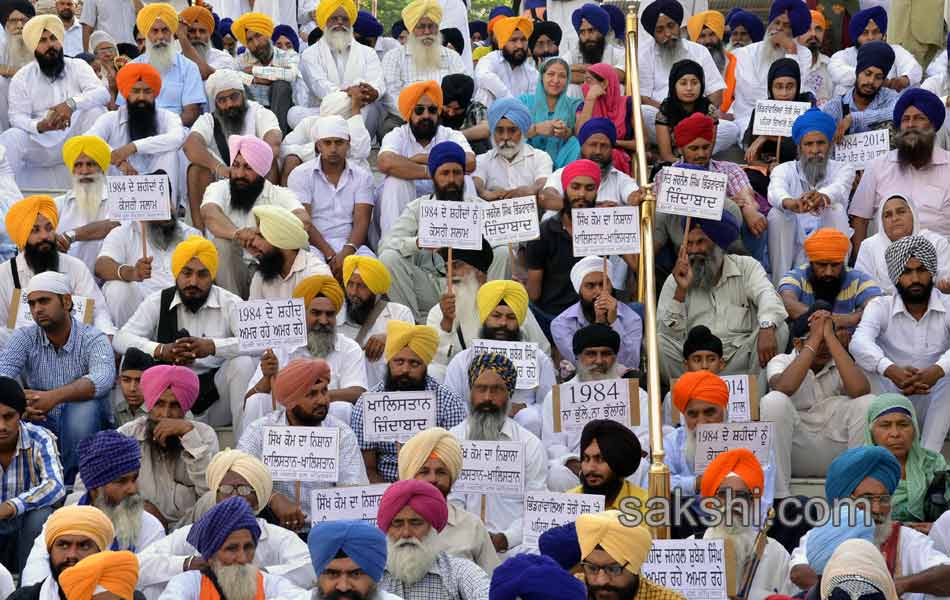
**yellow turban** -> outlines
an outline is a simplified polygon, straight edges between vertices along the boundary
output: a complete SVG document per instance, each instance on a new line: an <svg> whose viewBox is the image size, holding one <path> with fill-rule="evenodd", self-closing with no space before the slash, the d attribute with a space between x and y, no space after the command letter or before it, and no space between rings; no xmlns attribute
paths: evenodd
<svg viewBox="0 0 950 600"><path fill-rule="evenodd" d="M529 298L524 286L516 281L508 280L492 280L482 285L478 291L476 301L481 323L484 323L492 311L502 302L513 310L520 326L523 323L528 309Z"/></svg>
<svg viewBox="0 0 950 600"><path fill-rule="evenodd" d="M336 280L332 276L322 275L315 275L306 278L299 283L294 289L292 293L292 297L304 299L305 311L308 310L309 305L315 297L320 296L325 297L331 301L338 312L341 308L344 301L344 293L342 288Z"/></svg>
<svg viewBox="0 0 950 600"><path fill-rule="evenodd" d="M288 250L307 248L309 244L309 238L302 222L294 213L287 209L276 205L255 206L252 210L259 223L260 232L267 242L278 248Z"/></svg>
<svg viewBox="0 0 950 600"><path fill-rule="evenodd" d="M409 347L424 363L430 364L438 348L438 334L433 327L422 325L414 325L406 322L393 319L387 323L387 337L384 352L384 356L387 362L396 354L404 348Z"/></svg>
<svg viewBox="0 0 950 600"><path fill-rule="evenodd" d="M692 41L698 41L703 28L707 27L721 39L724 35L725 23L725 18L721 12L714 10L710 10L695 14L687 22L687 30Z"/></svg>
<svg viewBox="0 0 950 600"><path fill-rule="evenodd" d="M226 449L214 455L206 469L206 476L209 489L214 495L228 471L232 471L243 477L254 488L258 501L257 511L258 513L266 507L272 495L273 487L273 481L268 469L260 460L242 451Z"/></svg>
<svg viewBox="0 0 950 600"><path fill-rule="evenodd" d="M11 206L5 218L5 225L9 236L20 249L24 248L37 218L41 214L51 222L54 229L58 226L58 212L56 204L52 197L43 195L36 195L27 197Z"/></svg>
<svg viewBox="0 0 950 600"><path fill-rule="evenodd" d="M215 32L215 23L213 15L208 9L203 6L189 6L178 14L185 23L191 24L197 21L211 32Z"/></svg>
<svg viewBox="0 0 950 600"><path fill-rule="evenodd" d="M477 61L482 58L488 54L492 51L491 47L487 46L480 46L472 51L473 60Z"/></svg>
<svg viewBox="0 0 950 600"><path fill-rule="evenodd" d="M493 31L496 37L499 48L502 48L509 40L515 30L520 30L526 38L530 37L533 31L533 26L532 21L525 17L506 17L496 22Z"/></svg>
<svg viewBox="0 0 950 600"><path fill-rule="evenodd" d="M443 94L440 86L435 80L427 80L414 83L404 88L399 94L397 103L399 112L405 121L409 121L411 113L416 105L423 96L428 96L441 110L443 103Z"/></svg>
<svg viewBox="0 0 950 600"><path fill-rule="evenodd" d="M652 538L646 526L629 527L620 522L621 512L617 510L610 510L605 512L580 515L575 522L582 560L586 558L599 546L620 564L626 563L627 570L634 574L639 574L641 566L647 557L652 546Z"/></svg>
<svg viewBox="0 0 950 600"><path fill-rule="evenodd" d="M45 14L35 16L29 19L22 29L22 37L27 46L31 51L35 51L41 39L44 30L48 30L55 35L60 42L65 44L65 32L62 20L56 14Z"/></svg>
<svg viewBox="0 0 950 600"><path fill-rule="evenodd" d="M104 172L108 169L111 157L111 150L108 144L101 137L90 135L74 136L67 140L63 146L62 153L65 165L72 171L75 163L80 154L84 154L93 160L99 165L100 169Z"/></svg>
<svg viewBox="0 0 950 600"><path fill-rule="evenodd" d="M440 427L433 427L416 434L398 451L398 463L399 479L404 480L413 478L425 462L431 458L438 458L445 464L453 483L462 471L462 454L459 442L449 431Z"/></svg>
<svg viewBox="0 0 950 600"><path fill-rule="evenodd" d="M213 243L202 237L193 235L178 244L173 252L171 262L171 269L173 276L177 277L182 268L193 258L197 258L210 272L214 279L218 270L219 260L217 251Z"/></svg>
<svg viewBox="0 0 950 600"><path fill-rule="evenodd" d="M372 293L377 295L387 293L391 284L391 276L385 265L378 259L368 256L351 255L344 259L342 274L344 285L348 284L354 272L358 271L364 283Z"/></svg>
<svg viewBox="0 0 950 600"><path fill-rule="evenodd" d="M73 566L65 569L61 574L58 582L68 600L92 600L97 588L101 587L125 600L132 600L139 574L139 563L134 553L127 551L104 551L86 557Z"/></svg>
<svg viewBox="0 0 950 600"><path fill-rule="evenodd" d="M440 3L436 0L412 0L402 11L401 15L404 23L408 31L412 32L420 19L427 16L437 24L441 23L443 12Z"/></svg>
<svg viewBox="0 0 950 600"><path fill-rule="evenodd" d="M231 27L231 31L235 37L242 45L246 45L247 35L247 31L254 31L270 38L275 28L274 21L267 15L260 13L246 13L232 23Z"/></svg>
<svg viewBox="0 0 950 600"><path fill-rule="evenodd" d="M167 3L152 3L144 6L139 12L136 19L136 26L141 35L146 36L156 21L160 19L170 30L173 34L177 31L179 22L178 15L173 6Z"/></svg>
<svg viewBox="0 0 950 600"><path fill-rule="evenodd" d="M346 12L352 27L356 20L357 16L357 7L353 0L321 0L314 14L315 19L321 29L325 29L327 20L338 9L342 7Z"/></svg>
<svg viewBox="0 0 950 600"><path fill-rule="evenodd" d="M67 505L53 512L46 522L45 529L45 542L47 550L51 548L57 538L66 535L78 535L90 538L96 544L100 551L108 549L111 545L115 536L112 522L100 509L86 505Z"/></svg>

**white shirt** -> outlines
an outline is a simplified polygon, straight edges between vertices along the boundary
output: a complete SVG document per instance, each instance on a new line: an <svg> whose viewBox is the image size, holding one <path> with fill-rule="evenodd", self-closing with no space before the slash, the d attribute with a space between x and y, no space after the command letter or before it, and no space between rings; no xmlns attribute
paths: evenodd
<svg viewBox="0 0 950 600"><path fill-rule="evenodd" d="M597 193L596 203L612 202L621 205L626 205L630 195L638 190L638 185L631 177L612 167L604 178L603 176ZM544 185L544 189L554 189L561 197L565 196L562 184L562 175L565 168L560 168L551 174Z"/></svg>
<svg viewBox="0 0 950 600"><path fill-rule="evenodd" d="M668 96L669 72L671 65L663 65L654 39L650 36L648 42L642 44L638 51L638 66L640 74L641 94L661 102ZM726 88L724 80L707 48L695 42L683 39L682 41L688 54L687 58L698 63L703 68L705 83L705 92L707 96L722 90Z"/></svg>
<svg viewBox="0 0 950 600"><path fill-rule="evenodd" d="M538 179L546 178L551 175L553 167L553 161L548 153L537 149L525 142L520 152L510 161L498 154L498 150L494 148L483 154L476 156L476 169L471 176L481 179L488 191L501 190L509 190L524 186L533 186Z"/></svg>
<svg viewBox="0 0 950 600"><path fill-rule="evenodd" d="M522 526L523 522L524 496L497 496L493 495L486 498L485 525L489 532L503 533L508 541L509 551L522 543L523 535ZM547 465L541 441L533 434L509 417L506 417L500 436L502 441L519 441L524 442L525 490L546 490ZM450 493L449 499L461 508L479 516L481 510L482 494L472 494ZM468 440L468 417L449 431L459 440Z"/></svg>
<svg viewBox="0 0 950 600"><path fill-rule="evenodd" d="M839 96L844 94L855 86L857 57L858 49L853 46L839 51L832 55L828 67L834 86L834 95ZM919 85L922 79L922 68L913 55L901 46L894 44L889 44L895 54L895 61L886 78L891 79L905 76L909 78L911 87Z"/></svg>
<svg viewBox="0 0 950 600"><path fill-rule="evenodd" d="M299 69L311 95L310 106L318 106L326 94L360 83L366 83L372 86L381 97L387 92L380 61L375 50L353 40L343 54L332 51L324 38L301 54Z"/></svg>
<svg viewBox="0 0 950 600"><path fill-rule="evenodd" d="M378 37L374 48L381 62L382 62L386 54L397 47L402 47L398 40L384 35Z"/></svg>
<svg viewBox="0 0 950 600"><path fill-rule="evenodd" d="M235 20L247 13L256 12L265 14L271 18L275 24L287 24L296 30L298 22L297 6L295 0L257 0L253 2L246 0L219 0L215 4L215 12L222 18L230 18Z"/></svg>
<svg viewBox="0 0 950 600"><path fill-rule="evenodd" d="M180 116L168 110L156 107L156 135L138 139L134 143L137 152L130 157L130 162L134 162L138 155L154 155L178 151L181 147L185 140L187 131L182 125ZM122 105L115 111L108 112L100 116L87 134L97 136L105 140L111 149L117 149L130 143L128 105ZM202 115L199 120L207 115Z"/></svg>
<svg viewBox="0 0 950 600"><path fill-rule="evenodd" d="M209 47L207 54L204 58L208 66L216 70L225 69L237 70L237 65L235 59L230 53L213 47Z"/></svg>
<svg viewBox="0 0 950 600"><path fill-rule="evenodd" d="M398 45L383 57L381 66L386 85L387 93L386 103L391 112L398 114L397 103L399 92L409 85L416 82L433 80L441 85L442 80L446 75L465 72L461 56L453 50L443 46L440 47L440 68L428 70L420 70L415 67L408 45Z"/></svg>
<svg viewBox="0 0 950 600"><path fill-rule="evenodd" d="M78 54L83 53L83 42L82 27L79 18L74 17L72 26L65 29L65 39L63 42L63 51L65 56L74 57Z"/></svg>
<svg viewBox="0 0 950 600"><path fill-rule="evenodd" d="M340 333L336 333L333 351L324 358L331 368L331 378L327 389L336 390L352 387L360 387L365 390L370 389L367 384L365 358L362 348L353 341ZM306 346L290 350L282 346L273 348L279 369L284 367L296 358L313 358ZM248 384L249 390L255 386L263 377L259 363Z"/></svg>
<svg viewBox="0 0 950 600"><path fill-rule="evenodd" d="M87 25L96 30L101 30L112 36L117 44L122 43L134 44L133 30L136 18L136 12L132 2L116 2L112 0L85 0L79 20L83 24Z"/></svg>
<svg viewBox="0 0 950 600"><path fill-rule="evenodd" d="M90 219L81 214L74 192L70 190L66 194L58 196L54 199L59 213L59 221L56 228L58 232L67 232L89 224L95 222L107 220L109 208L105 188L103 188L103 196L96 214ZM88 241L74 241L70 246L68 254L81 260L91 272L94 272L95 262L102 244L102 240L92 240Z"/></svg>
<svg viewBox="0 0 950 600"><path fill-rule="evenodd" d="M536 354L538 371L538 385L532 389L516 389L511 397L511 403L527 405L540 404L549 393L552 387L557 384L552 361L546 353L540 351ZM468 348L454 355L446 370L443 385L458 395L467 408L470 404L470 386L468 372L473 356L473 348Z"/></svg>
<svg viewBox="0 0 950 600"><path fill-rule="evenodd" d="M609 64L620 70L625 72L626 64L626 57L624 48L612 43L606 43L602 58L599 62ZM587 64L583 57L579 51L576 37L568 39L564 34L564 40L559 47L560 51L559 55L571 65L576 64ZM582 85L570 83L568 87L568 95L572 97L583 98ZM572 25L569 25L571 31L574 31Z"/></svg>
<svg viewBox="0 0 950 600"><path fill-rule="evenodd" d="M948 67L948 54L945 50L937 53L927 67L924 74L928 77L938 76L947 73Z"/></svg>
<svg viewBox="0 0 950 600"><path fill-rule="evenodd" d="M102 242L98 257L108 257L120 264L134 265L142 256L142 237L140 224L136 222L126 222L109 232ZM152 258L150 278L134 284L140 287L143 297L150 294L175 285L175 279L171 272L171 257L177 245L175 241L164 249L158 248L146 237L148 256ZM179 231L178 240L182 241L188 237L202 235L195 229L179 220L178 225Z"/></svg>
<svg viewBox="0 0 950 600"><path fill-rule="evenodd" d="M815 95L818 107L823 106L833 95L834 87L829 70L830 58L823 54L819 53L817 61L813 65L807 77L802 80L802 87L803 91L810 91Z"/></svg>
<svg viewBox="0 0 950 600"><path fill-rule="evenodd" d="M248 109L244 119L244 124L240 135L257 137L263 139L264 135L271 131L281 132L278 120L274 113L253 100L247 100ZM199 135L205 143L209 152L220 161L222 160L214 138L214 113L207 112L198 117L192 126L190 133Z"/></svg>
<svg viewBox="0 0 950 600"><path fill-rule="evenodd" d="M50 131L40 134L37 129L37 124L46 117L49 109L71 98L76 104L76 110L80 111L100 106L104 107L110 100L109 90L104 86L90 66L85 61L66 57L64 61L64 70L62 76L52 82L43 74L35 60L20 68L10 81L9 94L9 118L11 127L22 129L32 135L33 140L46 147L55 146L74 133L70 130Z"/></svg>
<svg viewBox="0 0 950 600"><path fill-rule="evenodd" d="M332 272L321 256L313 253L306 249L300 249L286 278L279 274L274 280L265 282L260 271L255 272L250 283L249 300L260 299L282 299L291 298L294 289L305 278L316 275L332 276Z"/></svg>
<svg viewBox="0 0 950 600"><path fill-rule="evenodd" d="M475 75L476 91L473 99L489 107L494 100L511 96L517 98L519 95L533 93L536 89L539 78L538 72L531 60L527 60L520 66L513 68L505 59L499 49L491 52L479 60L475 68Z"/></svg>
<svg viewBox="0 0 950 600"><path fill-rule="evenodd" d="M773 208L785 212L781 202L786 198L796 199L813 189L801 172L799 160L783 162L773 170L768 187L768 199ZM825 177L814 190L828 196L834 204L838 204L843 208L847 206L856 172L851 164L828 159ZM795 214L807 237L819 225L819 217L810 213Z"/></svg>
<svg viewBox="0 0 950 600"><path fill-rule="evenodd" d="M386 335L387 325L390 320L403 321L415 325L415 320L411 310L407 307L401 304L389 301L375 321L369 328L363 343L371 337L377 335ZM387 363L383 355L374 361L366 360L367 384L366 389L371 390L385 379ZM337 316L337 332L354 341L359 333L361 326L348 320L346 304Z"/></svg>
<svg viewBox="0 0 950 600"><path fill-rule="evenodd" d="M199 600L203 575L198 571L186 571L172 578L165 589L159 597L159 600ZM264 595L266 600L311 600L311 591L301 589L282 577L263 571L263 579Z"/></svg>
<svg viewBox="0 0 950 600"><path fill-rule="evenodd" d="M424 146L418 142L407 123L392 130L384 136L381 142L379 153L392 152L404 157L411 157L417 154L427 154L435 145L444 141L451 141L460 145L465 153L475 155L463 133L456 130L439 125L433 138L428 145Z"/></svg>
<svg viewBox="0 0 950 600"><path fill-rule="evenodd" d="M771 41L765 40L732 51L737 60L736 73L735 99L731 109L742 132L746 130L757 100L764 100L768 98L768 72L771 65L761 59L762 46ZM806 78L811 69L811 53L808 48L796 43L797 53L784 55L799 62L803 82Z"/></svg>
<svg viewBox="0 0 950 600"><path fill-rule="evenodd" d="M316 140L312 134L313 130L320 116L316 115L304 118L296 127L283 138L280 148L280 156L282 160L291 155L295 155L304 162L312 160L316 156L315 147ZM368 171L372 171L368 161L371 150L371 136L366 127L361 114L358 113L346 119L350 137L350 147L347 156L348 160Z"/></svg>

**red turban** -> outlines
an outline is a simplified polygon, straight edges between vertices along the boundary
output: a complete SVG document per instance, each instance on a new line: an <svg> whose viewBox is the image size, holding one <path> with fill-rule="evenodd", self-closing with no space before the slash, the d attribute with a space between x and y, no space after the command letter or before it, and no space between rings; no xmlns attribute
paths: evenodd
<svg viewBox="0 0 950 600"><path fill-rule="evenodd" d="M320 381L329 382L331 378L331 369L328 363L322 359L313 359L300 358L292 360L289 364L279 371L273 383L272 390L272 395L274 399L287 409L291 409L305 398L312 385Z"/></svg>
<svg viewBox="0 0 950 600"><path fill-rule="evenodd" d="M764 489L764 476L762 467L752 451L745 448L739 448L719 454L707 467L701 478L701 494L705 497L715 496L719 487L724 479L731 474L739 476L754 495L760 495Z"/></svg>
<svg viewBox="0 0 950 600"><path fill-rule="evenodd" d="M715 124L712 118L707 115L697 112L679 122L674 129L674 137L675 145L681 148L687 146L695 140L701 138L712 143L715 130Z"/></svg>
<svg viewBox="0 0 950 600"><path fill-rule="evenodd" d="M823 228L816 231L804 241L803 247L809 262L820 262L839 263L846 261L851 242L844 233L834 228Z"/></svg>
<svg viewBox="0 0 950 600"><path fill-rule="evenodd" d="M729 399L729 392L727 384L718 376L709 371L696 371L686 373L677 381L672 390L673 403L681 413L685 413L686 408L690 400L698 400L726 407Z"/></svg>
<svg viewBox="0 0 950 600"><path fill-rule="evenodd" d="M601 170L598 164L588 159L578 159L567 165L562 171L561 180L563 188L566 191L571 181L578 176L588 176L592 178L599 187L601 180Z"/></svg>
<svg viewBox="0 0 950 600"><path fill-rule="evenodd" d="M116 75L116 86L122 96L127 98L133 86L139 81L143 81L151 88L154 95L157 96L160 92L162 84L161 75L155 68L148 64L144 63L129 63L121 68Z"/></svg>
<svg viewBox="0 0 950 600"><path fill-rule="evenodd" d="M380 500L378 510L377 523L382 532L387 532L393 519L405 506L409 506L432 526L437 532L441 532L447 523L448 515L447 503L441 492L433 484L423 481L411 479L398 481L388 487Z"/></svg>

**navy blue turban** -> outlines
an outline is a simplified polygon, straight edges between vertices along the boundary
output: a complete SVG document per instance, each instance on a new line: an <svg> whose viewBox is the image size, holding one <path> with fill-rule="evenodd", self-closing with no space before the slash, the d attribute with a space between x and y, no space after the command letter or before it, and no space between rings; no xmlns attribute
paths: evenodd
<svg viewBox="0 0 950 600"><path fill-rule="evenodd" d="M454 142L450 141L445 141L437 144L430 151L428 157L428 168L430 176L433 176L439 167L448 163L456 163L465 168L466 160L465 153L461 146Z"/></svg>
<svg viewBox="0 0 950 600"><path fill-rule="evenodd" d="M887 31L888 19L886 11L881 6L876 6L861 11L851 17L849 25L849 34L852 42L856 44L859 36L863 33L869 22L873 20L884 35Z"/></svg>
<svg viewBox="0 0 950 600"><path fill-rule="evenodd" d="M243 497L233 496L215 505L194 524L187 535L187 542L197 550L205 560L210 559L219 550L226 540L233 532L245 529L249 531L255 543L259 540L261 533L260 527L248 503Z"/></svg>
<svg viewBox="0 0 950 600"><path fill-rule="evenodd" d="M456 28L447 28L440 31L442 38L442 45L444 46L451 45L454 50L460 55L463 53L465 47L464 38L460 30Z"/></svg>
<svg viewBox="0 0 950 600"><path fill-rule="evenodd" d="M574 28L579 33L582 20L585 20L602 34L606 36L611 29L611 21L610 16L601 6L591 3L587 3L572 12L571 20Z"/></svg>
<svg viewBox="0 0 950 600"><path fill-rule="evenodd" d="M79 473L82 480L88 490L97 489L125 475L140 469L141 463L141 452L138 441L114 430L104 430L81 441L78 448L79 456Z"/></svg>
<svg viewBox="0 0 950 600"><path fill-rule="evenodd" d="M734 242L738 239L740 230L739 225L735 218L728 211L723 211L721 220L717 221L709 219L703 219L694 217L691 221L691 229L700 228L716 245L725 250ZM686 165L676 165L682 167Z"/></svg>
<svg viewBox="0 0 950 600"><path fill-rule="evenodd" d="M903 92L896 102L893 115L894 125L899 128L902 117L907 108L913 106L922 112L927 116L935 130L940 130L946 118L946 108L940 98L931 92L922 88L911 88Z"/></svg>
<svg viewBox="0 0 950 600"><path fill-rule="evenodd" d="M567 571L561 568L553 559L543 555L522 554L510 557L495 569L492 575L488 600L586 600L587 592L584 584Z"/></svg>
<svg viewBox="0 0 950 600"><path fill-rule="evenodd" d="M833 117L819 109L813 107L798 117L794 122L792 128L792 138L796 145L800 144L802 138L810 132L821 132L826 138L830 144L836 131L836 124Z"/></svg>
<svg viewBox="0 0 950 600"><path fill-rule="evenodd" d="M469 27L470 35L474 35L475 33L479 33L481 35L482 39L486 39L488 36L487 25L486 21L477 20L469 22Z"/></svg>
<svg viewBox="0 0 950 600"><path fill-rule="evenodd" d="M768 22L771 23L779 16L787 11L791 26L793 36L798 37L808 32L811 26L811 16L810 11L805 3L801 0L775 0L770 7Z"/></svg>
<svg viewBox="0 0 950 600"><path fill-rule="evenodd" d="M588 120L581 128L577 135L579 143L583 145L591 135L601 133L607 136L610 140L612 144L616 144L617 136L616 128L612 121L605 117L596 117Z"/></svg>
<svg viewBox="0 0 950 600"><path fill-rule="evenodd" d="M510 17L515 16L514 12L510 7L503 5L499 5L491 9L488 20L489 22L497 16L502 15L500 16Z"/></svg>
<svg viewBox="0 0 950 600"><path fill-rule="evenodd" d="M730 28L741 26L747 30L753 42L760 42L764 37L765 27L761 20L755 15L741 9L734 9L727 18L727 22Z"/></svg>
<svg viewBox="0 0 950 600"><path fill-rule="evenodd" d="M407 30L404 21L401 19L393 23L390 30L391 36L392 38L397 39L400 37L401 33Z"/></svg>
<svg viewBox="0 0 950 600"><path fill-rule="evenodd" d="M387 544L385 534L376 526L360 520L345 520L343 521L328 521L315 524L308 535L308 544L312 565L318 578L326 567L341 551L378 584L383 574L387 558Z"/></svg>
<svg viewBox="0 0 950 600"><path fill-rule="evenodd" d="M538 545L540 553L553 559L567 572L572 569L581 562L581 551L577 535L575 522L571 522L549 529L540 535Z"/></svg>
<svg viewBox="0 0 950 600"><path fill-rule="evenodd" d="M888 494L893 494L901 479L901 465L891 452L879 446L864 446L850 449L839 455L827 469L825 488L827 500L832 501L849 497L865 478L871 478L877 480L888 490Z"/></svg>
<svg viewBox="0 0 950 600"><path fill-rule="evenodd" d="M222 39L228 36L235 40L233 33L231 31L231 27L234 21L230 18L225 17L218 22L217 33Z"/></svg>
<svg viewBox="0 0 950 600"><path fill-rule="evenodd" d="M684 16L683 6L676 0L654 0L643 12L640 18L643 25L644 29L649 35L653 36L656 28L657 23L661 14L667 16L678 24L682 23Z"/></svg>
<svg viewBox="0 0 950 600"><path fill-rule="evenodd" d="M281 24L275 27L271 37L272 41L275 42L282 36L287 38L292 44L295 51L299 52L300 39L297 33L291 26Z"/></svg>
<svg viewBox="0 0 950 600"><path fill-rule="evenodd" d="M353 32L365 38L377 38L382 35L384 31L383 27L372 13L361 9L353 26Z"/></svg>
<svg viewBox="0 0 950 600"><path fill-rule="evenodd" d="M623 40L625 33L625 16L621 8L613 4L605 4L601 6L608 14L610 18L611 29L613 30L615 37L619 40Z"/></svg>
<svg viewBox="0 0 950 600"><path fill-rule="evenodd" d="M885 78L890 71L895 61L895 54L893 49L888 43L881 41L874 41L862 45L857 52L856 73L860 73L870 67L876 67L882 70Z"/></svg>

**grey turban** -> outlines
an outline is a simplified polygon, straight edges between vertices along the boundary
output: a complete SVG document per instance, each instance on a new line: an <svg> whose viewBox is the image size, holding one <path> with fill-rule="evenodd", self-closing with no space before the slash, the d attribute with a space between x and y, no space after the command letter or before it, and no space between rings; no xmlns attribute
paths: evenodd
<svg viewBox="0 0 950 600"><path fill-rule="evenodd" d="M931 242L921 235L911 235L892 242L885 251L885 260L887 265L889 278L896 285L905 268L908 261L912 257L917 258L932 275L936 275L938 262L935 248Z"/></svg>

